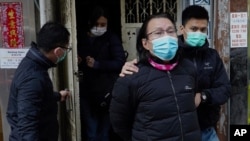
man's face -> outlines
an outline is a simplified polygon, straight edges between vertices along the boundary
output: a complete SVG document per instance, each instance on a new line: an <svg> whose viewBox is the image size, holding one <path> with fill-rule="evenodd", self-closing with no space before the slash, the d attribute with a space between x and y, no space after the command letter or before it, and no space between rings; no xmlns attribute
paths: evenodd
<svg viewBox="0 0 250 141"><path fill-rule="evenodd" d="M201 32L207 34L208 21L205 19L200 19L190 18L192 19L188 20L186 24L181 26L180 29L181 32L184 37L185 41L187 37L187 32Z"/></svg>

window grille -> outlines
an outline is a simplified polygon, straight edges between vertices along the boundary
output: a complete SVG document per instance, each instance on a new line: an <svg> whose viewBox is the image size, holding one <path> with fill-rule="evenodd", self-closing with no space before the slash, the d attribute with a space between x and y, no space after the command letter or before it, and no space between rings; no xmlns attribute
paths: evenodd
<svg viewBox="0 0 250 141"><path fill-rule="evenodd" d="M125 22L128 23L141 23L150 15L161 12L165 12L172 16L176 22L177 18L177 0L125 0Z"/></svg>

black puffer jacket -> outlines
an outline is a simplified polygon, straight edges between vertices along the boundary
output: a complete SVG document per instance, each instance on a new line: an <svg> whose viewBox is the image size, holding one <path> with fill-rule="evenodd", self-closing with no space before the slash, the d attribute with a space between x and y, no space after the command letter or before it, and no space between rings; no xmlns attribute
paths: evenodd
<svg viewBox="0 0 250 141"><path fill-rule="evenodd" d="M11 132L9 138L10 141L57 141L58 139L57 105L57 103L60 99L60 95L58 92L54 92L52 83L48 73L48 69L55 66L55 64L44 56L38 50L35 46L33 46L22 61L16 71L11 85L8 105L7 112L7 119L11 127Z"/></svg>
<svg viewBox="0 0 250 141"><path fill-rule="evenodd" d="M198 79L197 87L199 92L205 92L208 97L208 101L205 103L201 103L197 109L199 122L201 129L204 129L208 127L215 126L219 119L220 113L220 105L225 104L228 100L230 96L231 92L231 85L229 79L225 70L224 65L219 55L215 49L209 48L208 40L202 47L193 47L187 46L184 42L183 36L179 36L179 40L178 42L179 46L183 49L183 53L184 57L192 61L197 71L198 76L197 81Z"/></svg>
<svg viewBox="0 0 250 141"><path fill-rule="evenodd" d="M114 83L119 76L119 72L120 72L122 67L126 60L124 50L120 40L117 35L107 30L104 35L96 37L91 37L86 35L82 39L79 44L78 51L79 55L83 60L79 65L79 69L83 72L83 76L82 80L80 84L81 98L89 100L94 109L98 107L106 94L111 92ZM92 68L87 66L86 61L86 56L92 56L95 60L95 66Z"/></svg>
<svg viewBox="0 0 250 141"><path fill-rule="evenodd" d="M172 71L164 71L158 70L149 65L139 65L139 72L132 75L126 75L125 77L119 78L114 85L113 94L110 107L110 117L113 128L116 133L121 136L124 140L128 141L132 140L133 141L200 141L200 132L194 100L194 92L196 73L192 63L187 60L182 60Z"/></svg>

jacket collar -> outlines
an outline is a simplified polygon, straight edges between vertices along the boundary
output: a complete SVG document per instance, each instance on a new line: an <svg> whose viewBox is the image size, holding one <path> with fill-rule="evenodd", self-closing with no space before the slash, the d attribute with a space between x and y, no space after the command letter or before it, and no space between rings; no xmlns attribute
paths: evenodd
<svg viewBox="0 0 250 141"><path fill-rule="evenodd" d="M42 52L41 53L34 42L33 44L32 42L31 47L27 53L26 57L27 57L39 64L48 69L52 67L56 67L56 64L54 63L46 57L44 56Z"/></svg>

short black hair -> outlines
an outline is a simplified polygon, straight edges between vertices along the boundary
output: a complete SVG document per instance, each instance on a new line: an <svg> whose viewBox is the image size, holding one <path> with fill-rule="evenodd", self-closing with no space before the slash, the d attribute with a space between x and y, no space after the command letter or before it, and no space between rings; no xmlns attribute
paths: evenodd
<svg viewBox="0 0 250 141"><path fill-rule="evenodd" d="M42 26L42 27L38 33L37 38L37 47L42 50L46 52L48 52L55 48L59 46L64 47L66 47L69 43L69 38L70 34L66 27L65 28L62 24L55 22L50 21L46 23Z"/></svg>
<svg viewBox="0 0 250 141"><path fill-rule="evenodd" d="M137 52L139 57L139 61L141 62L145 62L149 61L147 60L150 55L150 52L143 47L142 40L143 38L147 38L147 30L148 24L152 19L163 18L169 19L171 21L175 28L176 29L175 21L173 20L172 16L168 15L170 14L164 13L159 13L152 15L147 18L143 23L140 29L137 37L136 46Z"/></svg>
<svg viewBox="0 0 250 141"><path fill-rule="evenodd" d="M189 20L193 18L198 19L207 19L205 20L209 21L209 17L208 12L204 7L197 5L192 5L187 7L183 10L182 15L182 25L185 26L185 25Z"/></svg>

